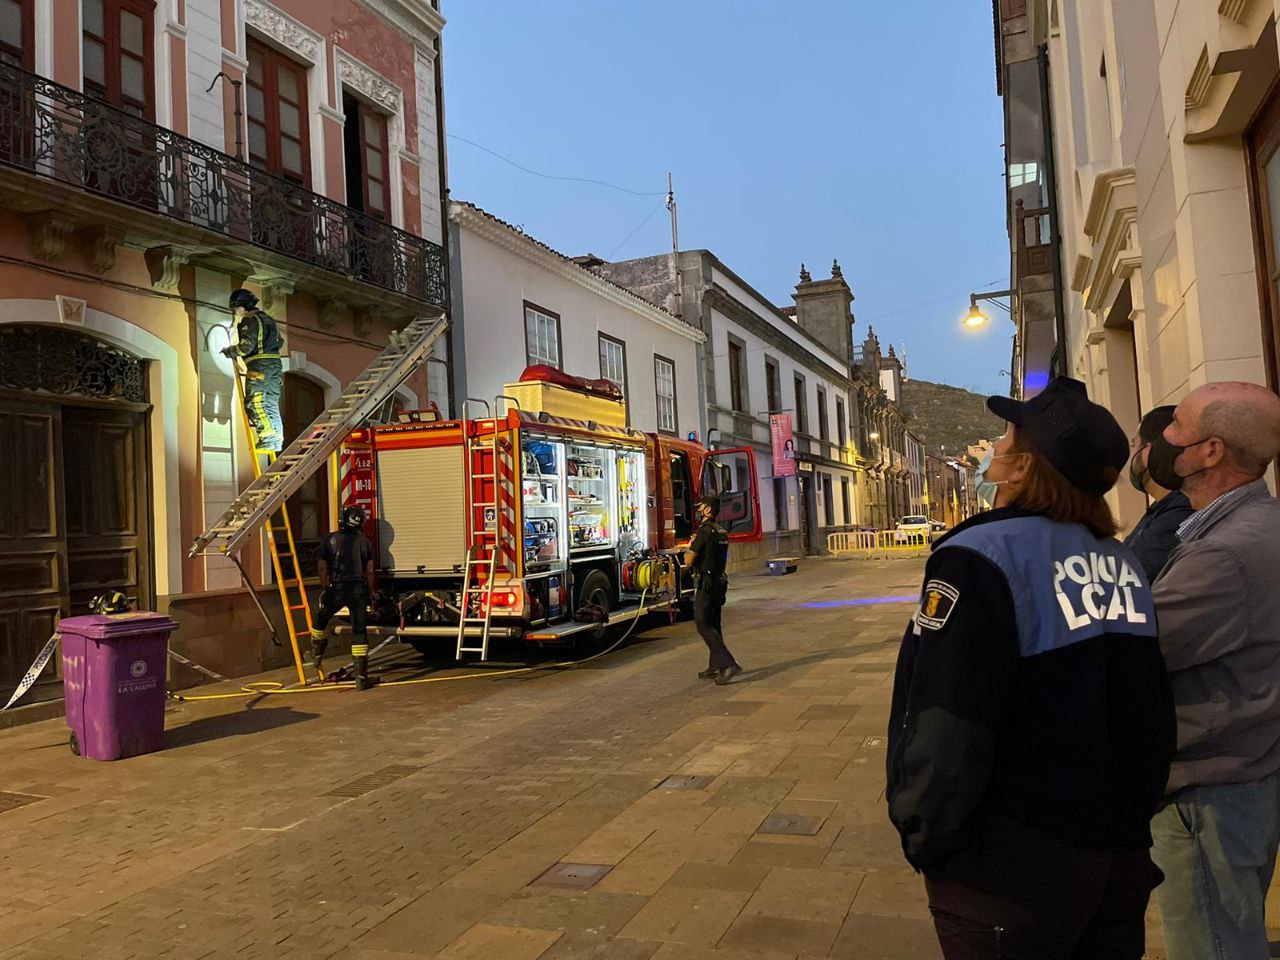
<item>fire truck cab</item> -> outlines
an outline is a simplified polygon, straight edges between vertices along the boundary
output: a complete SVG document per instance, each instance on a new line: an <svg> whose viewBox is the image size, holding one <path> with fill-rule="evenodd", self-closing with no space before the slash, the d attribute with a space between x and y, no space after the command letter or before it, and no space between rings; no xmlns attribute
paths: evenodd
<svg viewBox="0 0 1280 960"><path fill-rule="evenodd" d="M370 622L423 650L438 647L440 639L479 635L554 644L583 631L600 635L607 627L655 608L678 609L690 598L693 587L677 560L696 528L695 500L705 492L721 496L719 520L735 542L762 538L754 453L749 448L709 451L699 443L629 429L622 396L607 382L578 380L549 368L531 368L493 404L468 402L460 419L446 421L431 413L402 414L397 423L354 431L341 454L343 504L363 504L370 518L366 532L375 545L380 594L389 599Z"/></svg>

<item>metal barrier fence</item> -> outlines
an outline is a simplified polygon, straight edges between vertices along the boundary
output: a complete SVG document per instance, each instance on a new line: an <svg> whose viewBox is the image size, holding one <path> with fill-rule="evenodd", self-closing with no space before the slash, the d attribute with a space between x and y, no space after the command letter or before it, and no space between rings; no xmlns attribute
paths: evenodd
<svg viewBox="0 0 1280 960"><path fill-rule="evenodd" d="M921 556L928 552L931 538L925 533L910 533L894 530L875 531L850 531L827 534L827 551L835 557L850 556L864 558L875 558L911 556Z"/></svg>

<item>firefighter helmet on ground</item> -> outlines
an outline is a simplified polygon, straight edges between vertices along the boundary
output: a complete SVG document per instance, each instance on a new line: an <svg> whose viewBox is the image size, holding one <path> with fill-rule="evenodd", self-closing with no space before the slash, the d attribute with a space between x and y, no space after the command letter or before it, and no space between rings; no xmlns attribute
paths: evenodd
<svg viewBox="0 0 1280 960"><path fill-rule="evenodd" d="M250 310L256 309L258 305L258 297L248 290L243 288L238 288L231 293L229 299L229 306L233 309L240 307Z"/></svg>
<svg viewBox="0 0 1280 960"><path fill-rule="evenodd" d="M130 610L129 600L125 594L116 590L94 596L89 602L88 606L91 613L99 615L106 615L124 613Z"/></svg>
<svg viewBox="0 0 1280 960"><path fill-rule="evenodd" d="M359 531L362 528L366 520L366 513L364 507L357 505L351 505L343 508L340 515L340 527L343 529Z"/></svg>

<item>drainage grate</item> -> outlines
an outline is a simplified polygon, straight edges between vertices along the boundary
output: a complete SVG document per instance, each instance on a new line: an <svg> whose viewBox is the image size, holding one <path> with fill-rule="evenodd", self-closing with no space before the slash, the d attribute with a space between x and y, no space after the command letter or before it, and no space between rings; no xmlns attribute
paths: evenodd
<svg viewBox="0 0 1280 960"><path fill-rule="evenodd" d="M418 771L421 767L402 765L392 765L371 773L327 792L322 796L349 798L359 797L378 789L389 785Z"/></svg>
<svg viewBox="0 0 1280 960"><path fill-rule="evenodd" d="M713 782L714 778L710 776L673 775L658 784L658 789L681 790L703 790Z"/></svg>
<svg viewBox="0 0 1280 960"><path fill-rule="evenodd" d="M531 885L546 886L584 890L591 887L614 868L610 865L567 863L563 862L557 864L533 881Z"/></svg>
<svg viewBox="0 0 1280 960"><path fill-rule="evenodd" d="M863 742L863 746L867 748L883 748L887 746L887 738L883 736L867 736Z"/></svg>
<svg viewBox="0 0 1280 960"><path fill-rule="evenodd" d="M818 833L825 819L824 817L809 816L794 814L775 814L765 819L755 832L762 834L794 835L801 836L813 836Z"/></svg>
<svg viewBox="0 0 1280 960"><path fill-rule="evenodd" d="M0 814L45 799L45 797L32 795L0 791Z"/></svg>

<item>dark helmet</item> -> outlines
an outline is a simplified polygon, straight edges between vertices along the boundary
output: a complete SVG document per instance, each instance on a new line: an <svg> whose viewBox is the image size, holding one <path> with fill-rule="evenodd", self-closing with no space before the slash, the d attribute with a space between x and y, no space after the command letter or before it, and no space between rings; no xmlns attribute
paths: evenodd
<svg viewBox="0 0 1280 960"><path fill-rule="evenodd" d="M99 615L106 615L124 613L130 610L129 601L125 594L117 590L113 590L96 596L91 599L88 606L91 613Z"/></svg>
<svg viewBox="0 0 1280 960"><path fill-rule="evenodd" d="M713 517L717 516L720 510L720 498L714 494L708 494L701 497L696 501L696 505L704 505L708 507Z"/></svg>
<svg viewBox="0 0 1280 960"><path fill-rule="evenodd" d="M342 508L340 515L340 528L347 530L359 531L363 526L366 520L366 513L364 507L359 505L350 505Z"/></svg>
<svg viewBox="0 0 1280 960"><path fill-rule="evenodd" d="M237 307L242 307L249 311L257 308L259 302L257 296L247 289L242 288L238 288L231 293L229 299L229 305L233 310Z"/></svg>

